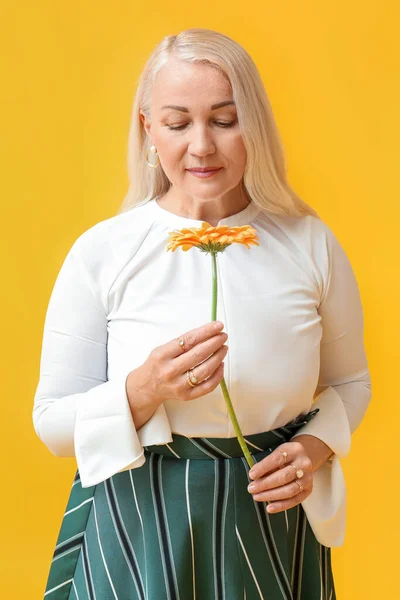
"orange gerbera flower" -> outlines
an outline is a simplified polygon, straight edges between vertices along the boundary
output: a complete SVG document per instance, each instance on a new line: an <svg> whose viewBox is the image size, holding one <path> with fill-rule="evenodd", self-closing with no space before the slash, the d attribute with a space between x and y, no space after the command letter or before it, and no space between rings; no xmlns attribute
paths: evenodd
<svg viewBox="0 0 400 600"><path fill-rule="evenodd" d="M226 226L213 226L206 222L203 222L200 228L186 228L169 233L170 237L167 245L167 249L173 252L179 247L186 251L193 247L198 247L202 252L211 253L223 252L227 247L233 243L239 243L245 245L249 248L251 244L258 245L256 230L250 226L236 226L232 227Z"/></svg>
<svg viewBox="0 0 400 600"><path fill-rule="evenodd" d="M177 248L181 247L183 251L187 251L193 247L199 248L202 252L210 254L212 262L212 301L211 320L216 321L218 280L217 275L217 254L223 251L233 243L239 243L245 245L248 249L252 244L259 246L256 230L249 225L229 227L230 226L218 226L214 227L207 222L203 222L200 228L186 228L169 233L170 238L166 249L174 252ZM240 428L224 377L220 383L227 406L238 440L248 464L251 468L255 463L255 460L250 453Z"/></svg>

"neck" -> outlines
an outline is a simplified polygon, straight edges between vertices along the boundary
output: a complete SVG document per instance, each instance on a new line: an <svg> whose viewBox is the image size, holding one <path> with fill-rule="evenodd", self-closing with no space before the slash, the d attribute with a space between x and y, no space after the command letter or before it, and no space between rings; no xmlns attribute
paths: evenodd
<svg viewBox="0 0 400 600"><path fill-rule="evenodd" d="M169 190L164 196L158 198L157 201L160 206L173 213L188 218L207 222L213 226L217 226L219 221L243 210L248 206L251 200L248 196L242 196L234 198L227 198L212 200L193 199L192 197L181 197L174 194Z"/></svg>

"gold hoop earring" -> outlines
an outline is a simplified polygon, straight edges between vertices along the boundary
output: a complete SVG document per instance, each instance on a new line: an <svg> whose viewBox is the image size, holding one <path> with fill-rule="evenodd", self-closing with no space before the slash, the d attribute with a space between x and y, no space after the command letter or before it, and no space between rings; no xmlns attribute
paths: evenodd
<svg viewBox="0 0 400 600"><path fill-rule="evenodd" d="M153 168L157 168L160 163L160 161L158 155L157 150L155 145L153 145L147 150L146 155L146 161L149 166ZM148 161L148 155L149 151L153 152L157 157L158 162L155 164L152 163Z"/></svg>

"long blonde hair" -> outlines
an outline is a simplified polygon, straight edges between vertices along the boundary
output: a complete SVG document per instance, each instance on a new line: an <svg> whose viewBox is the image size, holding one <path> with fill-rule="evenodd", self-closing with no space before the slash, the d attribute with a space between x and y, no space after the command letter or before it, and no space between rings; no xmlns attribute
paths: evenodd
<svg viewBox="0 0 400 600"><path fill-rule="evenodd" d="M174 35L166 36L155 48L148 59L139 80L134 101L128 143L128 167L129 189L117 214L127 211L137 204L143 204L155 197L164 195L171 185L160 164L156 169L148 167L145 158L150 143L140 116L140 109L150 121L151 111L151 90L155 77L171 56L190 63L209 65L220 70L230 83L237 112L239 125L247 154L247 161L241 184L247 194L259 208L280 215L298 216L313 215L319 218L315 210L303 201L290 186L287 180L287 172L283 147L269 100L256 66L249 54L242 46L224 34L209 29L191 28Z"/></svg>

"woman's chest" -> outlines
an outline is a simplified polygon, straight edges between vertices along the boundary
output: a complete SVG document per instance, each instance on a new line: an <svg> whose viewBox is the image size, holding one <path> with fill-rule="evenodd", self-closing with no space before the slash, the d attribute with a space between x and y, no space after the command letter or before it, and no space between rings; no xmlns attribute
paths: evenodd
<svg viewBox="0 0 400 600"><path fill-rule="evenodd" d="M228 351L225 370L230 381L251 379L254 385L269 385L271 390L284 388L289 393L311 379L314 384L319 370L319 348L321 333L320 317L317 310L319 300L317 288L310 274L289 257L269 254L232 246L217 257L218 267L217 319L221 320L228 335ZM123 271L113 287L108 318L108 355L109 377L131 370L144 362L152 349L211 321L212 276L211 257L195 249L186 253L179 251L172 253L161 252L139 257Z"/></svg>

